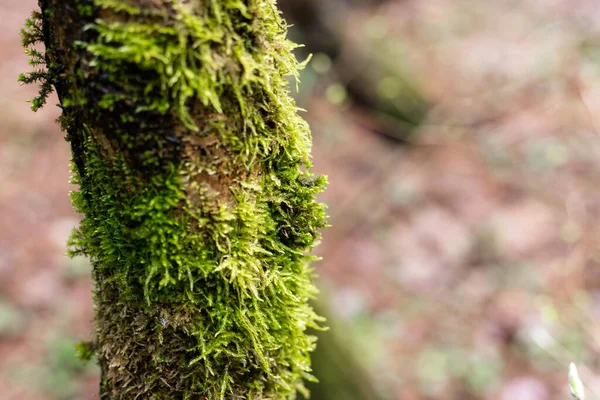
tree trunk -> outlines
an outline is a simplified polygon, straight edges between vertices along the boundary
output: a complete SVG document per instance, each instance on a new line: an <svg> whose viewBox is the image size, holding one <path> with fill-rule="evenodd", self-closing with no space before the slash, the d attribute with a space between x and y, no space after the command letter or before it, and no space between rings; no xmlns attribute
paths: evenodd
<svg viewBox="0 0 600 400"><path fill-rule="evenodd" d="M40 0L41 14L35 14L23 34L25 46L42 40L46 47L45 55L29 49L33 64L46 63L46 69L21 76L23 82L41 81L42 91L33 108L41 106L52 86L56 89L63 112L59 120L72 147L74 181L80 186L71 199L84 218L70 240L72 253L89 255L93 267L96 338L93 349L101 366L101 399L294 399L304 379L311 379L309 354L316 341L304 331L319 320L307 301L315 294L307 251L314 245L325 222L324 207L313 199L325 186L325 179L309 173L310 131L289 95L286 75L296 76L299 65L291 52L296 46L285 39L286 29L273 0Z"/></svg>

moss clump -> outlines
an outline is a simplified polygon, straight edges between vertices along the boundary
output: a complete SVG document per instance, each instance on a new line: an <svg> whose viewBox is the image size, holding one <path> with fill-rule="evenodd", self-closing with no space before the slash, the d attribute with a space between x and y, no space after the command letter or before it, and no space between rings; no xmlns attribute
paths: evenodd
<svg viewBox="0 0 600 400"><path fill-rule="evenodd" d="M273 0L41 0L43 25L35 25L47 47L42 85L55 85L63 111L61 123L72 146L74 181L81 189L71 195L74 205L85 217L71 239L71 253L89 255L94 268L96 312L96 353L102 369L101 395L105 399L293 399L311 377L309 354L316 341L304 331L320 320L307 302L315 293L307 251L314 245L325 222L324 207L313 199L325 186L325 179L309 173L310 132L289 94L285 75L297 76L299 65L291 52L297 46L285 39L286 29Z"/></svg>
<svg viewBox="0 0 600 400"><path fill-rule="evenodd" d="M45 54L32 47L34 45L43 41L44 38L42 28L42 14L34 11L25 23L25 28L21 30L22 44L25 48L25 52L29 57L28 63L37 69L31 72L20 74L18 81L23 84L40 83L41 85L39 95L31 101L33 111L37 111L45 105L48 97L53 91L51 78L49 72L44 69L46 62Z"/></svg>

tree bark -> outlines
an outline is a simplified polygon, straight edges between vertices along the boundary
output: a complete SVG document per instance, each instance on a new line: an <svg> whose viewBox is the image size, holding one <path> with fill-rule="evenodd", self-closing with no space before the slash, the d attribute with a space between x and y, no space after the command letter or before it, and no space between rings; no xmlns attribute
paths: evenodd
<svg viewBox="0 0 600 400"><path fill-rule="evenodd" d="M291 52L296 46L285 39L286 29L273 0L40 0L41 14L35 14L24 33L25 46L40 40L46 45L45 70L22 76L22 82L41 81L42 91L33 108L43 105L51 84L56 89L63 113L59 120L72 147L74 182L80 186L71 199L84 218L70 240L72 253L89 255L93 267L96 337L93 348L101 367L101 399L292 399L304 389L303 380L311 379L309 354L316 341L304 331L320 320L307 302L315 295L307 251L314 245L325 222L324 206L314 201L315 195L324 188L325 179L310 174L310 131L290 96L285 75L296 76L299 65ZM31 53L34 65L40 55Z"/></svg>

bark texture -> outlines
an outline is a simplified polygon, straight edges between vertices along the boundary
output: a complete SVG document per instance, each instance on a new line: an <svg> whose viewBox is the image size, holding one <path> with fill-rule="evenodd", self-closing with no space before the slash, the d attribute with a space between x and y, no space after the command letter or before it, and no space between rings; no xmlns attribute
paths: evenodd
<svg viewBox="0 0 600 400"><path fill-rule="evenodd" d="M303 380L311 379L309 354L316 341L304 331L320 320L307 302L315 293L307 251L314 245L325 222L324 207L313 199L325 186L325 179L310 174L310 132L290 96L285 75L296 76L299 65L291 52L297 46L286 40L286 26L272 0L40 0L41 13L34 13L23 32L24 46L43 40L46 54L29 49L32 64L46 67L20 77L23 82L41 82L42 89L32 108L40 108L52 87L56 88L63 113L59 120L72 147L74 180L81 189L71 195L74 205L85 217L71 239L71 252L89 256L94 269L96 341L80 349L85 356L97 355L102 370L101 399L294 399L298 391L304 391Z"/></svg>

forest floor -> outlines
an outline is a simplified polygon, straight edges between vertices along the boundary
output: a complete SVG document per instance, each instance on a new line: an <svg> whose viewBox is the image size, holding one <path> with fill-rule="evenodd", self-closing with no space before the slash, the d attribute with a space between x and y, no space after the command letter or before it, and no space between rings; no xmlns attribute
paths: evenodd
<svg viewBox="0 0 600 400"><path fill-rule="evenodd" d="M385 63L393 73L374 78L378 93L392 104L407 78L430 106L425 119L406 144L375 134L377 122L345 97L334 72L345 65L327 66L322 56L304 71L299 101L313 130L315 171L329 176L330 186L321 199L328 204L332 227L326 230L318 254L324 258L315 267L328 307L378 386L392 400L442 399L567 400L566 377L569 362L577 362L590 399L600 399L600 84L600 10L594 0L445 0L409 1L391 0L377 7L359 7L347 12L340 23L346 46L365 56L361 72L369 76L373 63ZM45 109L33 115L25 101L35 96L35 87L20 87L15 79L29 67L20 45L19 31L36 0L8 0L0 2L0 180L0 400L60 400L97 398L97 368L83 365L74 356L73 343L90 338L92 310L89 262L64 256L66 239L79 219L69 204L69 149L54 121L58 114L53 98Z"/></svg>

